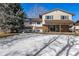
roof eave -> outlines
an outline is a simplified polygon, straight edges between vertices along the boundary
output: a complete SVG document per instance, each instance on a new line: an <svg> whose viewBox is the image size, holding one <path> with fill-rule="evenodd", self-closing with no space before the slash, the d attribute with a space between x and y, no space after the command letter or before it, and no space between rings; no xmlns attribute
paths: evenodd
<svg viewBox="0 0 79 59"><path fill-rule="evenodd" d="M57 9L53 9L55 10L52 10L43 14L41 14L41 16L54 11L56 10L60 10L61 11L72 15L73 17L75 14L67 12L63 10Z"/></svg>

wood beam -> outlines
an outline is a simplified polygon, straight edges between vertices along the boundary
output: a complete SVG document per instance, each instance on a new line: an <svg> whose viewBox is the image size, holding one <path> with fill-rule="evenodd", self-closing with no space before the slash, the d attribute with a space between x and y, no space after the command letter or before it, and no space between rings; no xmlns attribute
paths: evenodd
<svg viewBox="0 0 79 59"><path fill-rule="evenodd" d="M59 25L60 29L60 33L61 31L61 25Z"/></svg>

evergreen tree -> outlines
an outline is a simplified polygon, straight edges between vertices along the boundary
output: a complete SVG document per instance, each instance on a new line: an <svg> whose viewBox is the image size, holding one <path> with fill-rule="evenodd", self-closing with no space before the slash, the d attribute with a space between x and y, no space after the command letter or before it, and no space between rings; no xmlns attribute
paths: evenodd
<svg viewBox="0 0 79 59"><path fill-rule="evenodd" d="M3 8L3 9L2 13L3 11L2 17L3 15L1 27L4 31L7 31L8 29L12 32L22 32L22 31L24 27L24 20L26 17L26 16L23 11L23 10L20 5L21 4L15 3L11 4L7 3L9 4L5 3L7 4L1 4L2 6L2 8L0 6L1 10Z"/></svg>
<svg viewBox="0 0 79 59"><path fill-rule="evenodd" d="M18 4L14 3L16 4L12 4L8 5L12 8L13 8L14 15L17 17L19 17L13 22L15 27L15 25L16 25L15 29L17 33L19 30L19 32L23 30L24 26L24 20L26 17L24 13L22 8L21 8L20 4ZM13 32L14 27L12 30Z"/></svg>

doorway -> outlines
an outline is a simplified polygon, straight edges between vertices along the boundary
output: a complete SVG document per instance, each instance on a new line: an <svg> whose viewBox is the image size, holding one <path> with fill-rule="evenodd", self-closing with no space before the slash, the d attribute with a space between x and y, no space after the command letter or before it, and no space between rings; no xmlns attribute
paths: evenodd
<svg viewBox="0 0 79 59"><path fill-rule="evenodd" d="M50 32L59 32L60 30L59 25L50 25L52 26L48 26Z"/></svg>

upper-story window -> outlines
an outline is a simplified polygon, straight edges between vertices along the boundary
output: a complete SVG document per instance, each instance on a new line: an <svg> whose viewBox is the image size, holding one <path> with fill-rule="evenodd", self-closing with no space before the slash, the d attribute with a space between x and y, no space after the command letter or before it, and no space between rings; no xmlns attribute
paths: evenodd
<svg viewBox="0 0 79 59"><path fill-rule="evenodd" d="M45 19L47 19L52 20L53 18L53 16L46 16Z"/></svg>
<svg viewBox="0 0 79 59"><path fill-rule="evenodd" d="M69 16L61 16L61 19L65 20L63 19L69 19Z"/></svg>

